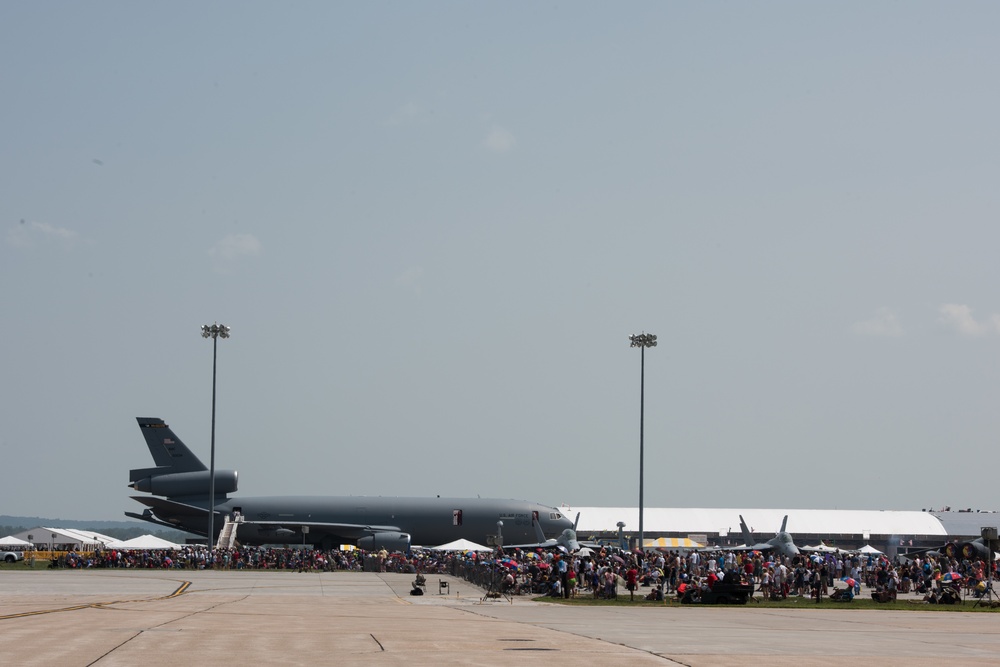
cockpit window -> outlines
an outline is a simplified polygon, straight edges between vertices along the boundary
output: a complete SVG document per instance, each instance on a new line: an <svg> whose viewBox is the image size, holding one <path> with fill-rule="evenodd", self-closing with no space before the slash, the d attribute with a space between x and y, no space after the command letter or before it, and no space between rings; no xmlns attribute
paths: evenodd
<svg viewBox="0 0 1000 667"><path fill-rule="evenodd" d="M562 518L562 515L559 513L550 513L550 519L554 520L558 520Z"/></svg>

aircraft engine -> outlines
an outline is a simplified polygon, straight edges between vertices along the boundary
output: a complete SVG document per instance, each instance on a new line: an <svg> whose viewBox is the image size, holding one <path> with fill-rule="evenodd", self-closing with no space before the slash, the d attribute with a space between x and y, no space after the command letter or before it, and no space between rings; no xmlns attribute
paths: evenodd
<svg viewBox="0 0 1000 667"><path fill-rule="evenodd" d="M977 542L966 542L961 545L961 553L963 558L971 560L978 558L988 558L988 551L983 543Z"/></svg>
<svg viewBox="0 0 1000 667"><path fill-rule="evenodd" d="M137 480L131 485L135 490L168 497L189 496L207 496L209 492L210 471L196 471L192 472L173 473L148 477ZM217 496L235 492L237 488L237 470L216 470L215 477L215 492Z"/></svg>
<svg viewBox="0 0 1000 667"><path fill-rule="evenodd" d="M961 554L961 549L962 545L959 543L947 543L941 550L942 553L949 558L959 558Z"/></svg>
<svg viewBox="0 0 1000 667"><path fill-rule="evenodd" d="M358 539L358 547L363 550L368 551L375 551L383 548L390 552L398 551L403 552L407 552L410 547L411 536L407 533L395 532L378 532L368 536Z"/></svg>

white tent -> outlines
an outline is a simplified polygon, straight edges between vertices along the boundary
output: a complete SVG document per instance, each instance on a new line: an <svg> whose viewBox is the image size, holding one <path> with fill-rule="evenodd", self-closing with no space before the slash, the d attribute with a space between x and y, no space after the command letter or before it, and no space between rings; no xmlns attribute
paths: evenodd
<svg viewBox="0 0 1000 667"><path fill-rule="evenodd" d="M98 549L110 542L116 541L115 538L95 532L64 528L43 527L39 526L19 532L13 535L21 539L25 539L34 544L38 549L45 550L52 549L57 550L76 550L80 551Z"/></svg>
<svg viewBox="0 0 1000 667"><path fill-rule="evenodd" d="M13 536L7 536L0 539L0 548L10 549L12 548L22 549L34 546L29 542Z"/></svg>
<svg viewBox="0 0 1000 667"><path fill-rule="evenodd" d="M867 544L858 549L859 553L868 554L882 554L884 553Z"/></svg>
<svg viewBox="0 0 1000 667"><path fill-rule="evenodd" d="M129 540L109 542L105 546L110 549L123 549L127 550L131 549L144 550L162 549L175 550L183 547L153 535L146 534Z"/></svg>
<svg viewBox="0 0 1000 667"><path fill-rule="evenodd" d="M445 544L434 547L429 547L430 550L441 551L492 551L492 547L486 547L465 539L460 539Z"/></svg>

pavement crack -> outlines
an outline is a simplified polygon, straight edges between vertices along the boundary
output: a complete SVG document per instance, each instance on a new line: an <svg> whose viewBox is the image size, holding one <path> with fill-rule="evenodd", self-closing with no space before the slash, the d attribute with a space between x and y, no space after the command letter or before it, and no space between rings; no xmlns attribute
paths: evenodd
<svg viewBox="0 0 1000 667"><path fill-rule="evenodd" d="M126 644L130 642L142 634L146 630L143 630L136 633L116 646L113 647L105 653L86 665L86 667L91 667L119 649Z"/></svg>
<svg viewBox="0 0 1000 667"><path fill-rule="evenodd" d="M108 651L93 661L87 664L86 667L91 667L148 631L163 627L184 619L215 609L219 607L241 601L250 597L249 594L235 600L223 601L200 610L194 611L165 621L141 630L121 643L113 647ZM183 586L179 591L175 591L175 595L186 590L187 586ZM166 599L174 596L172 595L160 599Z"/></svg>

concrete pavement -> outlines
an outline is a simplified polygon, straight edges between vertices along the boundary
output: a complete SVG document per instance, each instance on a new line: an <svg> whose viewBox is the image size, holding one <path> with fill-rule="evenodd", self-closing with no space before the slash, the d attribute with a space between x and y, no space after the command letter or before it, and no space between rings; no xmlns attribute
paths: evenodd
<svg viewBox="0 0 1000 667"><path fill-rule="evenodd" d="M580 607L535 603L525 599L481 602L483 591L457 579L429 575L426 596L409 596L413 575L361 573L230 572L88 571L0 571L0 654L5 664L79 666L222 664L363 665L576 665L610 661L620 664L746 665L749 660L775 665L856 665L860 661L883 665L936 665L956 658L1000 666L1000 615L945 612L769 609L759 605L744 607ZM439 595L438 579L449 581L450 595Z"/></svg>

